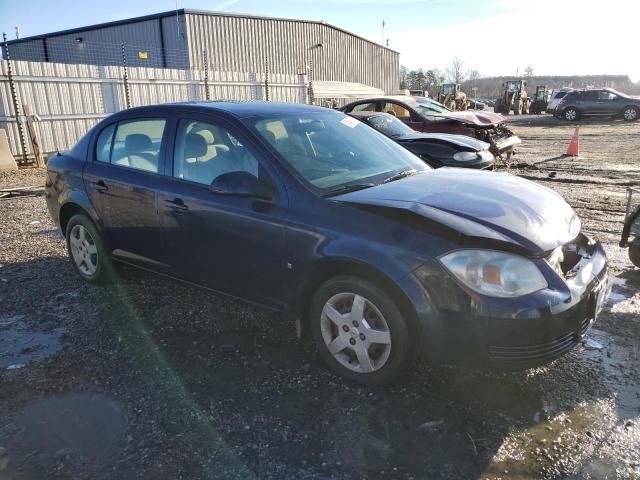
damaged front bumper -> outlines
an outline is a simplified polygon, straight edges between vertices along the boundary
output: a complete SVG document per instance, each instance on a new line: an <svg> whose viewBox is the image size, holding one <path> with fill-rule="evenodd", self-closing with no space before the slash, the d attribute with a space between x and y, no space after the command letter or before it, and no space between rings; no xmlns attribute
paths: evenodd
<svg viewBox="0 0 640 480"><path fill-rule="evenodd" d="M506 154L513 153L514 147L522 143L521 139L505 126L503 125L499 125L492 129L485 129L477 131L476 134L477 138L490 144L490 150L495 156L499 158Z"/></svg>
<svg viewBox="0 0 640 480"><path fill-rule="evenodd" d="M424 339L432 359L440 362L503 369L524 369L546 364L566 354L578 344L595 321L609 293L608 264L605 252L600 244L581 234L577 240L566 245L567 253L563 271L558 273L544 257L534 260L549 283L548 287L532 294L514 298L494 298L472 292L452 280L446 272L435 265L430 266L429 282L422 281L426 295L433 300L435 308L429 314L427 326L424 331Z"/></svg>

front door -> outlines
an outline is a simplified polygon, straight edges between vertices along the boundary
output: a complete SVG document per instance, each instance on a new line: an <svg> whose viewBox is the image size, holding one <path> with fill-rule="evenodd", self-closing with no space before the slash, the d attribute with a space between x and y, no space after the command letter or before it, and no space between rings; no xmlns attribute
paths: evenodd
<svg viewBox="0 0 640 480"><path fill-rule="evenodd" d="M173 158L158 194L160 221L164 232L165 252L173 275L223 292L263 304L278 307L282 297L279 280L286 272L283 249L285 216L287 211L286 191L278 186L277 178L246 139L230 128L223 120L213 122L209 119L185 118L179 121L172 150ZM245 171L272 185L280 193L272 203L252 198L215 194L209 188L216 176L233 171Z"/></svg>
<svg viewBox="0 0 640 480"><path fill-rule="evenodd" d="M159 183L159 168L166 124L166 119L150 118L122 120L107 126L100 132L93 152L83 170L83 178L86 190L101 222L107 244L112 254L132 263L151 268L161 265L162 252L156 201L156 189Z"/></svg>
<svg viewBox="0 0 640 480"><path fill-rule="evenodd" d="M620 112L622 106L621 97L609 91L604 90L599 92L598 101L600 106L600 110L602 114L612 115Z"/></svg>

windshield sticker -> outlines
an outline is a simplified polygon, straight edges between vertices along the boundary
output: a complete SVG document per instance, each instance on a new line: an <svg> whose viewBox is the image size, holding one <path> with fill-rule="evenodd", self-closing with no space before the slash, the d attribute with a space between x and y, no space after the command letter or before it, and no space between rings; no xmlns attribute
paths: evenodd
<svg viewBox="0 0 640 480"><path fill-rule="evenodd" d="M341 120L341 123L351 128L355 128L360 122L360 121L354 118L347 116Z"/></svg>

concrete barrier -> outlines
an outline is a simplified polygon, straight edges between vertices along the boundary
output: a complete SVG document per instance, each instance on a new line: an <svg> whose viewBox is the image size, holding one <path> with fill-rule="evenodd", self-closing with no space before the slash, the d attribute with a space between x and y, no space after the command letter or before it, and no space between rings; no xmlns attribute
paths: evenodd
<svg viewBox="0 0 640 480"><path fill-rule="evenodd" d="M18 168L9 146L8 139L5 129L0 129L0 171L13 170L18 170Z"/></svg>

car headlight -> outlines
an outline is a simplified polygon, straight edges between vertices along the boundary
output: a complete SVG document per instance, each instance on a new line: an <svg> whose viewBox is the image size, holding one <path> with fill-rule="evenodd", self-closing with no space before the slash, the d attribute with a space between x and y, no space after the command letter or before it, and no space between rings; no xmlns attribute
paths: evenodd
<svg viewBox="0 0 640 480"><path fill-rule="evenodd" d="M487 160L487 161L496 159L495 158L494 155L488 150L483 150L478 153L478 154L483 160Z"/></svg>
<svg viewBox="0 0 640 480"><path fill-rule="evenodd" d="M440 257L440 261L449 272L462 283L473 290L484 295L503 298L520 296L535 292L548 286L544 277L535 264L529 260L518 255L490 250L467 249L455 251Z"/></svg>
<svg viewBox="0 0 640 480"><path fill-rule="evenodd" d="M476 152L475 152L461 151L463 152L458 152L453 155L453 159L457 161L468 161L475 160L478 156Z"/></svg>

